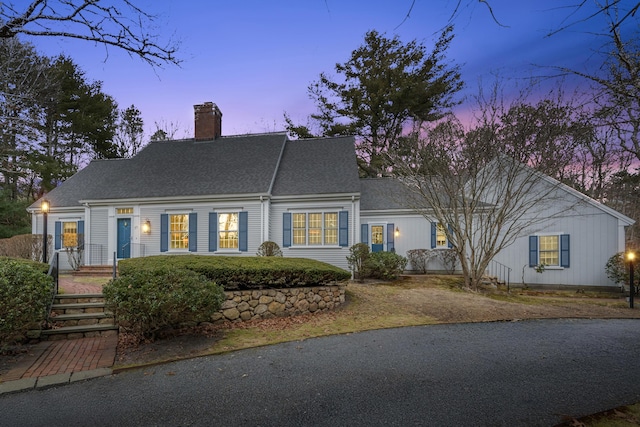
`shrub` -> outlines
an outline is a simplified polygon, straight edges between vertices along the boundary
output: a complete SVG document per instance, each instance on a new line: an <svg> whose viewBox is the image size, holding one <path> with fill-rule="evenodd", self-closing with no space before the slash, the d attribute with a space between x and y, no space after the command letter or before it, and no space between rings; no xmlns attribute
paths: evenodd
<svg viewBox="0 0 640 427"><path fill-rule="evenodd" d="M46 265L38 263L21 261L4 258L0 260L0 344L5 345L24 340L27 330L39 327L42 321L46 319L48 305L52 298L53 284L52 278L46 275Z"/></svg>
<svg viewBox="0 0 640 427"><path fill-rule="evenodd" d="M326 284L348 280L351 276L349 272L329 264L314 260L302 258L268 257L203 256L197 255L160 255L151 257L135 258L120 261L118 266L121 276L126 276L138 271L155 270L162 268L191 270L203 275L228 290L321 286Z"/></svg>
<svg viewBox="0 0 640 427"><path fill-rule="evenodd" d="M264 241L260 246L257 252L257 256L272 257L270 256L282 257L283 255L281 250L278 244L272 241Z"/></svg>
<svg viewBox="0 0 640 427"><path fill-rule="evenodd" d="M458 260L456 251L453 249L439 249L438 254L442 262L445 269L448 274L454 274L456 266Z"/></svg>
<svg viewBox="0 0 640 427"><path fill-rule="evenodd" d="M213 314L219 310L226 297L222 288L202 275L192 271L181 269L162 268L154 271L141 271L117 278L104 286L103 292L107 306L112 310L120 325L124 329L139 336L154 339L159 331L178 326L182 323L208 321Z"/></svg>
<svg viewBox="0 0 640 427"><path fill-rule="evenodd" d="M362 282L367 275L367 262L370 255L369 248L368 244L361 243L353 245L350 249L350 254L347 258L348 264L353 273L354 277Z"/></svg>
<svg viewBox="0 0 640 427"><path fill-rule="evenodd" d="M621 252L610 257L605 266L605 270L608 278L617 284L620 285L628 286L629 282L629 268L628 263L625 259L625 252ZM640 286L640 270L634 277L634 286Z"/></svg>
<svg viewBox="0 0 640 427"><path fill-rule="evenodd" d="M366 263L367 276L370 277L379 279L390 280L397 278L404 270L407 264L407 259L393 252L376 252L370 254Z"/></svg>
<svg viewBox="0 0 640 427"><path fill-rule="evenodd" d="M407 251L407 256L408 260L412 267L412 270L417 271L421 273L426 273L429 261L437 255L433 250L427 249L413 249Z"/></svg>
<svg viewBox="0 0 640 427"><path fill-rule="evenodd" d="M42 260L43 239L42 235L32 234L23 234L4 239L0 239L0 256L27 259ZM48 244L49 252L51 255L52 241L52 236L48 234Z"/></svg>

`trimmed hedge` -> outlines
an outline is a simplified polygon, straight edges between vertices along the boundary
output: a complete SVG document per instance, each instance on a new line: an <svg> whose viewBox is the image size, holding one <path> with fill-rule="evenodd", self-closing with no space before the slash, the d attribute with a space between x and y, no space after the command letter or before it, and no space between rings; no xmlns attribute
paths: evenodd
<svg viewBox="0 0 640 427"><path fill-rule="evenodd" d="M46 318L48 305L52 298L53 284L53 279L46 275L46 264L39 263L23 260L15 260L3 257L0 261L0 346L10 344L24 340L28 330L39 327Z"/></svg>
<svg viewBox="0 0 640 427"><path fill-rule="evenodd" d="M214 313L219 310L226 297L223 288L194 271L165 268L154 270L148 270L133 272L115 279L103 287L103 292L107 305L114 313L120 326L124 329L143 337L155 338L157 333L163 330L179 326L183 323L208 321Z"/></svg>
<svg viewBox="0 0 640 427"><path fill-rule="evenodd" d="M397 279L399 275L403 272L407 264L407 259L404 257L392 252L376 252L370 254L366 262L367 275L372 278L388 280L392 280Z"/></svg>
<svg viewBox="0 0 640 427"><path fill-rule="evenodd" d="M193 255L161 255L148 257L127 259L119 262L119 271L121 276L127 276L140 271L152 271L164 268L175 270L189 270L197 272L229 291L236 290L274 288L303 287L319 286L349 280L352 275L347 271L323 262L304 258L211 256Z"/></svg>
<svg viewBox="0 0 640 427"><path fill-rule="evenodd" d="M6 257L0 256L0 263L12 261L18 262L22 265L28 265L41 272L48 275L49 265L38 261L31 261L33 260L11 257Z"/></svg>

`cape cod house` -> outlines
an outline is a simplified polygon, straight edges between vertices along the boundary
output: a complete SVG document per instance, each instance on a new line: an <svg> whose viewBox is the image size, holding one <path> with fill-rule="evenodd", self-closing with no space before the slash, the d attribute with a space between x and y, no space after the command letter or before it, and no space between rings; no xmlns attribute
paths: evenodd
<svg viewBox="0 0 640 427"><path fill-rule="evenodd" d="M202 255L254 255L262 242L271 240L280 245L284 256L313 258L347 269L348 248L358 242L368 243L373 251L394 251L404 256L410 248L446 248L448 244L439 226L398 203L395 198L384 196L396 191L398 183L390 179L359 179L353 137L289 140L285 133L221 136L222 114L214 103L195 105L195 135L193 139L152 142L131 159L95 160L45 196L49 203L48 230L53 230L55 251L82 246L84 265L108 265L119 259L164 254L192 253ZM633 224L632 220L566 187L568 197L581 198L592 214L550 223L544 233L534 236L523 236L496 260L518 271L525 262L538 264L544 243L546 260L558 260L551 274L536 274L528 267L526 282L572 285L615 285L606 278L603 267L610 256L624 249L624 227ZM32 234L43 234L42 198L28 209L32 214ZM69 261L63 254L60 258L62 269L70 269Z"/></svg>

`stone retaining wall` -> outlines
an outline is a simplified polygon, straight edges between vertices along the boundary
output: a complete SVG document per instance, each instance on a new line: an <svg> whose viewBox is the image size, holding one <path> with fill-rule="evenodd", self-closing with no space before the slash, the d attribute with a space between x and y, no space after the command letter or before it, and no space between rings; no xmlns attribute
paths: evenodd
<svg viewBox="0 0 640 427"><path fill-rule="evenodd" d="M279 316L287 316L333 310L345 302L345 285L318 286L317 287L259 290L229 291L225 292L227 298L219 312L212 316L212 321L217 324L226 321L237 322Z"/></svg>

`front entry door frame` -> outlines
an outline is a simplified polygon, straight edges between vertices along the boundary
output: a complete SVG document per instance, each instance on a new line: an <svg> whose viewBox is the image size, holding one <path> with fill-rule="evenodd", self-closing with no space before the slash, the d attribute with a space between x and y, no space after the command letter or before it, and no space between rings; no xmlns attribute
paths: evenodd
<svg viewBox="0 0 640 427"><path fill-rule="evenodd" d="M371 252L380 252L384 251L385 245L385 230L386 224L371 224L370 229L370 236Z"/></svg>
<svg viewBox="0 0 640 427"><path fill-rule="evenodd" d="M122 259L131 258L131 218L117 218L117 258Z"/></svg>

